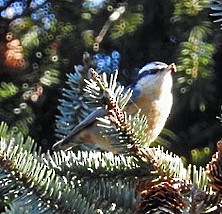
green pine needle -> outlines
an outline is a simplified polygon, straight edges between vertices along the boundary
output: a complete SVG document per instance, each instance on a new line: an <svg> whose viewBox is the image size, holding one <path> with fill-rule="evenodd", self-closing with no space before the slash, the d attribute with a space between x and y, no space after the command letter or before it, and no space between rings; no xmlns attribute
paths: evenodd
<svg viewBox="0 0 222 214"><path fill-rule="evenodd" d="M153 173L159 175L161 179L164 178L164 179L169 178L169 179L173 178L177 178L181 180L190 180L189 174L187 173L187 169L185 168L181 158L171 152L169 153L168 151L164 152L163 147L159 147L155 148L141 149L140 150L138 154L144 162L148 162L152 164L154 168L154 169Z"/></svg>
<svg viewBox="0 0 222 214"><path fill-rule="evenodd" d="M17 86L15 86L12 82L8 83L3 82L1 83L0 92L0 98L2 99L6 99L11 97L17 94L19 90Z"/></svg>
<svg viewBox="0 0 222 214"><path fill-rule="evenodd" d="M49 169L44 163L40 162L36 158L36 153L31 153L34 143L31 138L24 139L20 134L11 136L8 128L3 122L0 127L1 132L0 153L0 168L1 170L0 175L1 179L0 184L0 189L2 200L7 204L11 204L15 201L27 201L28 205L48 210L48 208L53 212L57 210L64 212L72 212L79 209L79 213L92 213L93 208L79 192L77 188L73 188L68 184L59 176L56 174L54 169ZM77 203L71 203L71 200L75 200Z"/></svg>
<svg viewBox="0 0 222 214"><path fill-rule="evenodd" d="M68 179L74 177L80 178L83 177L89 178L102 177L106 178L107 176L111 179L116 177L127 178L138 176L142 176L148 171L150 167L142 165L136 157L132 156L127 156L120 154L116 155L110 152L90 151L79 151L75 153L71 151L64 152L63 150L58 152L54 152L52 155L48 154L43 158L44 163L50 168L52 168L56 170L58 174L62 176L66 176Z"/></svg>

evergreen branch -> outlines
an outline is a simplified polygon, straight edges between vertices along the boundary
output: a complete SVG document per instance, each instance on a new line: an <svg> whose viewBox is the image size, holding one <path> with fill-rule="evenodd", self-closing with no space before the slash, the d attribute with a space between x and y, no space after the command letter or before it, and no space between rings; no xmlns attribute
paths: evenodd
<svg viewBox="0 0 222 214"><path fill-rule="evenodd" d="M123 36L124 35L132 33L140 26L141 26L144 21L144 17L142 13L143 9L143 8L140 4L132 6L128 5L126 12L117 20L113 23L113 25L111 29L110 37L114 40L119 38ZM123 5L124 7L124 4Z"/></svg>
<svg viewBox="0 0 222 214"><path fill-rule="evenodd" d="M17 133L21 132L24 136L27 136L29 132L29 127L32 123L36 117L30 105L24 102L20 103L19 107L15 108L14 111L17 111L17 116L16 121L11 124L12 130Z"/></svg>
<svg viewBox="0 0 222 214"><path fill-rule="evenodd" d="M124 91L124 87L117 84L118 69L114 74L109 75L111 76L110 77L109 81L106 72L102 73L102 77L98 76L92 69L91 71L95 77L93 78L95 79L86 80L84 81L88 84L84 90L88 93L89 97L92 97L94 103L96 103L98 107L104 106L104 104L107 104L107 99L113 98L118 104L121 109L123 109L128 102L132 94L132 90L130 90Z"/></svg>
<svg viewBox="0 0 222 214"><path fill-rule="evenodd" d="M163 179L167 179L176 178L180 180L188 180L190 179L186 169L180 157L176 155L171 152L169 153L168 151L164 152L162 147L156 147L158 148L139 149L138 154L144 162L146 162L152 164L154 170L153 173L158 174L160 180Z"/></svg>
<svg viewBox="0 0 222 214"><path fill-rule="evenodd" d="M180 157L176 155L171 152L169 153L168 151L164 152L163 147L156 147L158 148L141 149L139 154L142 159L146 162L150 162L153 166L154 170L154 173L156 173L160 175L160 180L164 178L164 180L167 179L172 179L172 178L186 181L195 185L201 190L206 192L210 194L214 194L212 190L209 186L209 181L207 177L206 171L202 166L197 169L196 165L189 165L187 169L185 167Z"/></svg>
<svg viewBox="0 0 222 214"><path fill-rule="evenodd" d="M129 179L112 178L106 177L108 178L102 178L98 177L96 178L83 178L78 180L74 179L73 181L81 183L81 185L77 188L79 188L83 196L87 197L88 201L96 207L98 212L105 213L113 213L118 212L122 209L122 212L131 213L139 197L135 190L136 185L137 183L137 179L131 180L133 179L127 180Z"/></svg>
<svg viewBox="0 0 222 214"><path fill-rule="evenodd" d="M56 116L56 129L57 135L60 139L61 138L65 135L66 135L79 123L90 113L95 109L87 102L88 100L83 89L84 88L86 84L85 85L84 79L88 79L90 76L90 72L89 74L88 69L92 66L93 62L88 53L83 54L83 60L84 66L79 65L74 67L76 72L75 74L71 73L67 75L68 79L67 84L69 88L65 89L64 87L63 91L63 95L64 99L59 100L60 104L58 108L61 114Z"/></svg>
<svg viewBox="0 0 222 214"><path fill-rule="evenodd" d="M51 86L53 84L58 84L60 82L59 77L59 70L55 69L56 68L51 68L49 67L40 78L41 85L42 84L46 86Z"/></svg>
<svg viewBox="0 0 222 214"><path fill-rule="evenodd" d="M210 22L203 22L198 26L193 27L191 31L187 42L183 42L181 45L181 56L178 61L177 70L185 72L188 76L189 77L193 79L197 78L198 76L207 78L210 74L209 66L213 64L213 63L212 59L209 59L209 55L212 55L214 51L214 48L212 44L204 42L205 37L211 32L209 26L210 28Z"/></svg>
<svg viewBox="0 0 222 214"><path fill-rule="evenodd" d="M5 139L6 139L6 136L7 138L9 134L8 127L4 122L1 122L0 127L0 136Z"/></svg>
<svg viewBox="0 0 222 214"><path fill-rule="evenodd" d="M46 165L38 161L35 154L29 153L33 148L34 141L29 138L26 141L19 135L3 138L3 136L7 134L8 127L4 124L2 124L0 129L2 134L0 144L0 148L1 184L0 189L4 202L7 204L13 203L13 201L26 201L29 207L29 205L42 210L46 209L46 211L51 210L51 212L59 211L64 212L91 213L93 213L94 208L87 201L79 192L77 186L74 188L67 184L67 182L56 174L54 170L46 167ZM76 202L72 204L71 200Z"/></svg>
<svg viewBox="0 0 222 214"><path fill-rule="evenodd" d="M185 16L183 15L195 16L201 11L205 9L208 4L209 6L209 1L207 0L201 0L197 1L189 0L176 0L175 2L175 6L174 15L180 17Z"/></svg>
<svg viewBox="0 0 222 214"><path fill-rule="evenodd" d="M133 210L135 206L135 203L138 201L139 197L135 190L135 184L126 181L115 179L116 180L105 182L103 181L99 182L98 188L94 188L99 190L100 193L97 195L101 195L102 200L98 207L98 210L103 210L104 213L132 213Z"/></svg>
<svg viewBox="0 0 222 214"><path fill-rule="evenodd" d="M211 82L214 76L213 70L212 66L214 62L211 56L214 54L215 48L211 43L205 41L207 37L211 32L210 27L211 23L207 21L203 21L199 24L191 29L188 40L180 44L180 55L178 59L177 66L178 73L177 81L175 86L180 89L180 93L183 94L190 92L192 92L189 101L181 101L181 102L185 103L189 102L192 110L199 106L199 111L205 111L206 107L206 101L208 100L215 99L211 92L214 92L214 87ZM184 99L184 95L180 97Z"/></svg>
<svg viewBox="0 0 222 214"><path fill-rule="evenodd" d="M154 142L151 142L150 146L153 147L162 146L166 148L170 146L172 142L176 142L178 140L177 135L170 130L166 128L163 128L160 134Z"/></svg>
<svg viewBox="0 0 222 214"><path fill-rule="evenodd" d="M111 73L118 68L119 61L120 55L117 51L113 51L111 56L97 54L93 56L93 60L87 52L83 56L83 66L79 65L74 67L76 73L71 73L67 75L68 79L66 83L68 87L63 89L63 99L59 100L60 104L58 108L61 114L56 116L56 127L57 137L61 138L66 135L78 124L90 114L96 108L104 106L104 101L100 93L96 88L92 87L93 92L89 96L87 88L85 89L86 85L86 81L88 84L90 81L91 73L89 69L95 66L97 71L101 73L104 72Z"/></svg>
<svg viewBox="0 0 222 214"><path fill-rule="evenodd" d="M181 170L178 169L183 167L179 166L181 162L177 160L171 154L163 154L161 155L156 153L151 155L153 157L159 157L153 160L152 160L150 156L149 160L157 171L153 173L156 173L160 175L159 179L155 180L146 180L140 183L138 187L142 197L137 206L137 212L140 213L143 209L152 210L162 210L165 206L164 210L168 209L177 213L189 213L193 214L198 213L210 213L217 210L220 210L220 199L218 194L212 191L208 184L208 180L204 168L200 167L198 171L196 166L189 166L187 170L184 168ZM172 201L178 201L179 199L181 207L178 206L178 212L175 211L175 206L172 206ZM173 169L176 171L171 174L171 169ZM145 161L147 161L146 157L141 157ZM167 188L163 192L162 188ZM170 196L171 193L174 192L174 194ZM165 200L162 199L166 196ZM160 149L159 152L163 152ZM161 198L158 196L161 195ZM150 152L146 152L150 154ZM180 172L180 176L178 176Z"/></svg>
<svg viewBox="0 0 222 214"><path fill-rule="evenodd" d="M2 137L0 148L1 148L0 157L1 166L0 181L4 185L0 185L0 191L4 199L5 204L10 206L6 212L12 212L16 210L31 212L54 213L54 212L69 213L96 213L95 207L99 210L105 212L109 209L109 213L116 213L121 212L131 213L138 196L135 195L135 188L139 174L142 176L146 176L148 168L144 168L141 175L141 167L137 164L138 160L134 157L125 157L122 155L115 155L111 153L91 152L80 152L76 154L69 152L66 157L63 151L59 156L56 152L52 157L41 154L41 159L33 147L34 143L31 139L24 141L21 135L17 135L9 137L9 128L3 123L0 127L0 133ZM59 176L56 169L62 167L64 165L68 171L67 176L63 175ZM87 171L78 175L71 174L72 169L81 171L84 167L88 167ZM121 178L116 172L122 171L125 171L125 175L130 174ZM106 176L102 176L104 172L103 168L106 168ZM18 208L22 201L26 205ZM131 169L135 170L133 176ZM88 176L90 171L93 176ZM72 161L75 162L72 167ZM110 173L114 175L109 177ZM14 198L17 193L18 197ZM96 170L101 172L96 173ZM95 177L94 173L98 174ZM76 159L74 160L73 155Z"/></svg>
<svg viewBox="0 0 222 214"><path fill-rule="evenodd" d="M205 168L204 168L200 166L198 170L196 166L197 165L189 165L188 168L188 173L191 177L192 183L196 185L198 189L202 190L207 193L212 194L214 194L214 192L213 192L211 187L210 189L209 182Z"/></svg>
<svg viewBox="0 0 222 214"><path fill-rule="evenodd" d="M128 147L132 151L135 149L136 152L136 147L146 147L150 145L148 143L147 145L148 139L148 135L147 137L144 133L145 128L146 130L147 124L146 117L144 116L140 117L139 112L133 116L129 115L117 108L114 108L108 112L109 116L107 119L102 118L98 118L101 127L104 127L105 131L101 134L103 134L116 144L116 141L120 141L119 142L118 146L124 151L124 150L129 152L129 150L125 149Z"/></svg>
<svg viewBox="0 0 222 214"><path fill-rule="evenodd" d="M207 101L215 99L213 95L214 87L212 80L214 76L212 65L213 65L212 55L214 54L215 48L209 40L209 36L212 32L211 27L211 21L203 21L201 17L202 17L203 11L210 7L210 1L206 0L195 1L189 0L190 1L184 0L180 1L176 0L174 8L174 16L172 17L172 21L178 21L182 23L182 25L186 26L184 30L188 33L187 29L190 27L189 37L188 37L187 41L183 41L180 45L180 53L178 57L177 68L178 71L182 71L184 73L178 72L177 75L177 83L174 85L179 88L179 93L187 96L180 96L182 100L181 99L180 103L189 103L192 110L196 110L196 108L203 112L206 110L206 105ZM188 16L193 16L193 18L188 18ZM189 98L187 97L189 92ZM196 23L195 25L192 23Z"/></svg>
<svg viewBox="0 0 222 214"><path fill-rule="evenodd" d="M71 151L64 152L65 151L54 152L52 155L48 154L43 157L43 162L50 168L55 170L61 177L65 175L68 180L74 177L81 179L82 177L90 179L101 177L99 178L107 178L107 177L111 179L116 178L132 178L136 176L138 177L145 176L149 170L148 166L142 163L136 158L132 156L125 156L121 154L116 155L110 152L90 151L79 151L75 153Z"/></svg>
<svg viewBox="0 0 222 214"><path fill-rule="evenodd" d="M199 167L199 169L194 165L189 165L188 169L185 168L183 164L181 159L177 156L172 154L173 153L164 152L162 148L151 148L147 149L140 149L138 154L144 162L152 163L154 169L153 173L159 175L159 178L156 180L148 180L140 184L139 188L141 192L145 189L155 186L155 182L159 186L158 182L162 181L179 186L181 190L181 194L184 199L184 203L186 204L186 208L184 208L184 212L193 213L210 213L211 211L220 210L220 201L218 193L214 192L210 186L206 171L203 167ZM213 174L217 174L214 171L211 175L208 171L209 176L212 180ZM211 185L214 187L217 185L213 184ZM161 207L158 208L161 209Z"/></svg>
<svg viewBox="0 0 222 214"><path fill-rule="evenodd" d="M135 193L135 189L139 179L148 176L149 167L132 156L115 155L111 152L89 151L91 152L84 151L80 151L76 154L71 151L66 152L60 151L62 152L57 152L52 155L48 154L43 157L43 162L50 168L55 169L56 173L65 178L70 185L79 184L78 189L85 198L86 196L90 204L94 204L95 207L104 212L110 209L110 213L118 213L118 209L127 213L132 213L132 210L136 202L138 197Z"/></svg>
<svg viewBox="0 0 222 214"><path fill-rule="evenodd" d="M209 0L210 3L214 3L208 6L210 7L212 11L216 11L212 13L211 12L210 16L215 17L221 17L222 15L222 2L218 0ZM222 18L218 18L220 19L217 19L213 22L219 22L221 23L220 25L222 26L222 22ZM221 27L220 29L222 29L222 27Z"/></svg>
<svg viewBox="0 0 222 214"><path fill-rule="evenodd" d="M15 86L12 82L8 83L3 82L1 83L0 92L0 98L2 99L6 99L11 97L12 96L13 96L18 93L19 90L18 87Z"/></svg>
<svg viewBox="0 0 222 214"><path fill-rule="evenodd" d="M33 195L33 192L29 191L31 192L25 190L25 191L16 198L12 200L8 206L7 208L6 206L5 212L2 213L5 214L9 214L28 213L39 213L50 214L55 212L47 205L44 206L42 201L36 196Z"/></svg>

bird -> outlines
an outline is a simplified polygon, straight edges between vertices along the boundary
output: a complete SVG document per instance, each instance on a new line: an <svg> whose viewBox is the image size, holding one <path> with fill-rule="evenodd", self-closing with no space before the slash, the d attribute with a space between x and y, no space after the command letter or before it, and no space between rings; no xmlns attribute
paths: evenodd
<svg viewBox="0 0 222 214"><path fill-rule="evenodd" d="M127 114L134 115L140 110L140 113L146 116L147 120L147 127L145 131L148 137L147 146L156 139L162 130L171 111L173 100L172 90L173 82L172 73L176 72L176 67L174 63L168 64L159 61L155 61L147 64L139 70L138 74L136 78L131 84L126 87L126 90L131 89L133 92L131 98L124 108ZM91 113L70 132L67 136L57 142L53 146L53 150L68 150L77 145L84 144L88 145L92 145L99 148L103 150L110 151L114 153L118 153L119 149L115 148L110 141L110 140L101 134L101 127L98 126L99 122L96 118L107 116L107 110L103 108L100 108L95 110Z"/></svg>

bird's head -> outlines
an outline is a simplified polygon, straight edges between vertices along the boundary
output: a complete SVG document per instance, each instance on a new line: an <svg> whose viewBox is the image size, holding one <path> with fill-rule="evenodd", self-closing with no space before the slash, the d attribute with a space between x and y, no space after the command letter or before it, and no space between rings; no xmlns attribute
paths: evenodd
<svg viewBox="0 0 222 214"><path fill-rule="evenodd" d="M145 77L145 78L156 79L161 78L167 74L169 73L170 75L172 72L176 72L176 67L174 63L167 65L166 63L155 61L157 62L152 62L147 64L139 71L137 81Z"/></svg>
<svg viewBox="0 0 222 214"><path fill-rule="evenodd" d="M137 78L134 84L132 89L140 93L138 94L145 93L156 94L160 94L163 92L170 92L172 87L172 77L171 73L176 72L176 67L174 63L168 65L162 62L155 61L147 64L139 71Z"/></svg>

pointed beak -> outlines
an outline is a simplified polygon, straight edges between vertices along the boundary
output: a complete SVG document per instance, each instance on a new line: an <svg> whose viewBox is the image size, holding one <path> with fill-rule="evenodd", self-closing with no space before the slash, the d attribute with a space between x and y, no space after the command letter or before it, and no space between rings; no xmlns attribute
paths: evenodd
<svg viewBox="0 0 222 214"><path fill-rule="evenodd" d="M172 64L168 65L167 70L169 70L171 73L176 72L176 65L174 63L170 63Z"/></svg>

